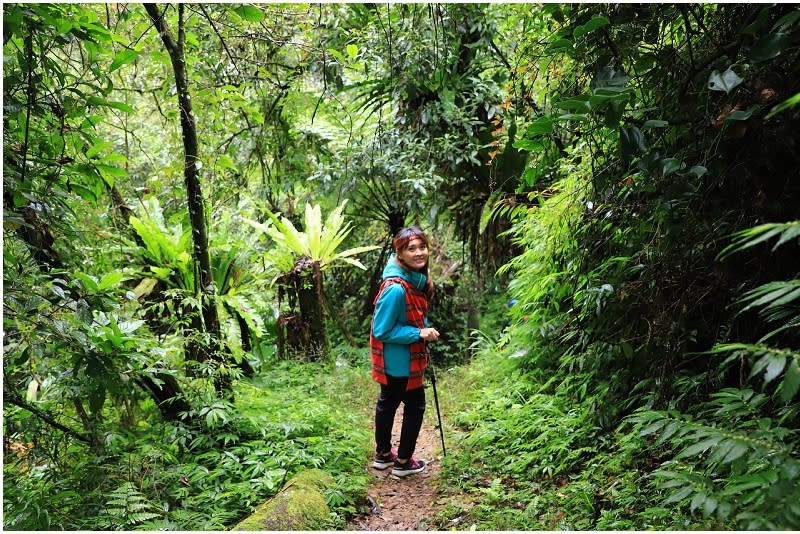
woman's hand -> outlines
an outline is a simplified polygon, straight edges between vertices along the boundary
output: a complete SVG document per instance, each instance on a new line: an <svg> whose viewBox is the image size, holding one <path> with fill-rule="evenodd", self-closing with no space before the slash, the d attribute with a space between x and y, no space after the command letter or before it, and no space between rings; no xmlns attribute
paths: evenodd
<svg viewBox="0 0 800 534"><path fill-rule="evenodd" d="M434 328L421 328L420 331L420 339L427 341L434 341L438 340L440 333Z"/></svg>

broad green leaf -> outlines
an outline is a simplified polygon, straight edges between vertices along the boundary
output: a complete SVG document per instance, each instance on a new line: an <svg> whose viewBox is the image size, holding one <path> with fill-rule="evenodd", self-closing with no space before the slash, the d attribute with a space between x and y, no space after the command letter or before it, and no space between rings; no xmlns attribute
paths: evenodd
<svg viewBox="0 0 800 534"><path fill-rule="evenodd" d="M95 203L98 199L98 195L92 189L76 183L72 183L70 187L71 187L72 191L85 200Z"/></svg>
<svg viewBox="0 0 800 534"><path fill-rule="evenodd" d="M743 230L734 234L735 240L732 244L727 246L717 257L723 258L732 253L741 251L756 245L778 235L783 236L785 232L790 231L795 228L800 228L800 221L794 221L787 223L767 223Z"/></svg>
<svg viewBox="0 0 800 534"><path fill-rule="evenodd" d="M113 146L113 142L105 141L101 140L93 145L86 151L85 155L88 159L92 159L96 155L102 151L108 148Z"/></svg>
<svg viewBox="0 0 800 534"><path fill-rule="evenodd" d="M766 309L768 309L786 304L793 301L797 298L796 289L798 289L798 282L794 281L790 282L774 282L766 284L755 289L747 294L745 300L755 297L758 297L740 312L741 313L751 309L767 305Z"/></svg>
<svg viewBox="0 0 800 534"><path fill-rule="evenodd" d="M82 272L76 272L75 275L83 284L84 288L92 292L96 292L98 289L97 283L94 278L87 274Z"/></svg>
<svg viewBox="0 0 800 534"><path fill-rule="evenodd" d="M773 33L762 37L752 45L749 54L750 59L754 62L757 63L772 59L780 55L788 39L788 34L782 33Z"/></svg>
<svg viewBox="0 0 800 534"><path fill-rule="evenodd" d="M113 166L104 164L95 164L103 180L107 183L109 187L113 187L115 178L123 178L128 176L127 171L118 167Z"/></svg>
<svg viewBox="0 0 800 534"><path fill-rule="evenodd" d="M798 365L798 358L796 357L789 362L781 387L781 399L785 402L787 402L793 398L800 390L800 365Z"/></svg>
<svg viewBox="0 0 800 534"><path fill-rule="evenodd" d="M598 15L594 15L590 21L585 24L577 26L573 32L573 37L577 39L595 30L610 24L610 22L607 18Z"/></svg>
<svg viewBox="0 0 800 534"><path fill-rule="evenodd" d="M587 112L590 110L590 106L589 102L588 97L585 99L578 99L576 98L559 101L554 103L554 107L557 109L561 109L570 111Z"/></svg>
<svg viewBox="0 0 800 534"><path fill-rule="evenodd" d="M330 54L341 64L345 64L346 62L344 55L339 51L333 48L328 48L327 51Z"/></svg>
<svg viewBox="0 0 800 534"><path fill-rule="evenodd" d="M742 443L738 443L733 446L728 454L723 458L722 463L728 463L733 462L747 452L748 446Z"/></svg>
<svg viewBox="0 0 800 534"><path fill-rule="evenodd" d="M93 115L85 118L80 127L82 129L87 129L97 125L103 120L103 117L99 115Z"/></svg>
<svg viewBox="0 0 800 534"><path fill-rule="evenodd" d="M707 461L710 465L722 461L731 450L737 443L734 439L726 439L719 444L712 452Z"/></svg>
<svg viewBox="0 0 800 534"><path fill-rule="evenodd" d="M687 174L693 175L698 178L702 177L703 175L707 173L707 168L703 166L692 166L687 172Z"/></svg>
<svg viewBox="0 0 800 534"><path fill-rule="evenodd" d="M547 135L553 132L553 119L550 117L541 117L533 122L527 127L525 136L532 137L540 135Z"/></svg>
<svg viewBox="0 0 800 534"><path fill-rule="evenodd" d="M784 370L786 363L786 357L782 356L775 356L771 357L765 371L764 376L764 380L765 384L769 383L780 375L780 373Z"/></svg>
<svg viewBox="0 0 800 534"><path fill-rule="evenodd" d="M109 73L116 70L122 66L131 62L135 60L140 54L138 50L124 49L119 52L115 55L114 59L109 69Z"/></svg>
<svg viewBox="0 0 800 534"><path fill-rule="evenodd" d="M634 95L633 91L629 88L619 87L601 87L594 91L589 99L590 105L593 109L607 102L618 102L625 103L629 102Z"/></svg>
<svg viewBox="0 0 800 534"><path fill-rule="evenodd" d="M739 110L731 112L726 118L724 122L741 121L749 119L753 114L755 112L759 110L761 106L754 105L746 110Z"/></svg>
<svg viewBox="0 0 800 534"><path fill-rule="evenodd" d="M732 70L729 67L727 70L721 73L719 71L715 70L710 74L707 85L710 90L721 91L728 93L742 83L744 80L740 77Z"/></svg>
<svg viewBox="0 0 800 534"><path fill-rule="evenodd" d="M243 5L234 9L234 12L246 21L251 22L260 22L264 20L265 16L263 12L255 6L251 5Z"/></svg>
<svg viewBox="0 0 800 534"><path fill-rule="evenodd" d="M573 42L565 38L561 38L549 44L545 50L545 54L550 55L565 52L571 52L574 50L574 46Z"/></svg>
<svg viewBox="0 0 800 534"><path fill-rule="evenodd" d="M721 437L715 436L694 444L681 451L676 457L676 459L680 459L694 456L707 450L712 447L717 445L721 441Z"/></svg>
<svg viewBox="0 0 800 534"><path fill-rule="evenodd" d="M355 59L358 54L358 47L354 44L348 44L346 47L346 51L348 55L351 59Z"/></svg>
<svg viewBox="0 0 800 534"><path fill-rule="evenodd" d="M659 430L666 425L670 421L667 419L660 419L650 424L646 427L639 431L639 436L645 436L651 434Z"/></svg>
<svg viewBox="0 0 800 534"><path fill-rule="evenodd" d="M121 271L114 271L104 275L99 282L98 287L101 290L107 289L116 285L123 279L124 275Z"/></svg>
<svg viewBox="0 0 800 534"><path fill-rule="evenodd" d="M741 30L741 34L757 35L763 28L769 19L770 11L773 6L769 6L762 9L759 14L753 22Z"/></svg>
<svg viewBox="0 0 800 534"><path fill-rule="evenodd" d="M800 20L800 9L796 9L781 17L774 25L772 30L778 32L784 32Z"/></svg>
<svg viewBox="0 0 800 534"><path fill-rule="evenodd" d="M690 511L693 512L702 505L704 504L707 497L707 494L703 492L699 492L695 494L690 503Z"/></svg>
<svg viewBox="0 0 800 534"><path fill-rule="evenodd" d="M354 266L363 270L366 270L366 266L365 266L359 261L355 259L351 258L341 258L342 260L343 261Z"/></svg>
<svg viewBox="0 0 800 534"><path fill-rule="evenodd" d="M693 488L690 484L677 490L664 501L664 504L668 504L675 503L681 501L687 497L693 492Z"/></svg>
<svg viewBox="0 0 800 534"><path fill-rule="evenodd" d="M535 153L543 149L544 145L541 141L527 138L523 138L514 142L512 146L519 150L523 150Z"/></svg>
<svg viewBox="0 0 800 534"><path fill-rule="evenodd" d="M259 222L246 218L242 218L243 222L249 225L263 233L268 234L270 227Z"/></svg>
<svg viewBox="0 0 800 534"><path fill-rule="evenodd" d="M645 137L639 128L632 126L627 127L621 127L619 135L620 143L620 154L625 157L637 156L646 153L647 147Z"/></svg>
<svg viewBox="0 0 800 534"><path fill-rule="evenodd" d="M364 246L352 248L337 254L337 258L343 258L362 253L382 248L377 245L367 245L369 246Z"/></svg>
<svg viewBox="0 0 800 534"><path fill-rule="evenodd" d="M109 101L95 96L89 96L87 99L87 103L94 106L110 107L116 109L129 113L133 112L133 108L129 105L122 102Z"/></svg>
<svg viewBox="0 0 800 534"><path fill-rule="evenodd" d="M662 177L665 177L680 170L683 166L683 162L675 158L664 158L659 162L660 166L661 172Z"/></svg>
<svg viewBox="0 0 800 534"><path fill-rule="evenodd" d="M165 267L150 266L150 270L156 275L156 277L162 280L168 280L173 270L171 268Z"/></svg>
<svg viewBox="0 0 800 534"><path fill-rule="evenodd" d="M667 425L665 426L655 443L656 445L660 445L665 443L681 429L681 424L677 421L672 421Z"/></svg>

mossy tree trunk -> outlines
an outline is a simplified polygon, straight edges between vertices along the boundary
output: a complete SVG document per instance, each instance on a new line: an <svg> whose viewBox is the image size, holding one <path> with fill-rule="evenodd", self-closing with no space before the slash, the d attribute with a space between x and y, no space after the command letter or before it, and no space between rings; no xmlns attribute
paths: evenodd
<svg viewBox="0 0 800 534"><path fill-rule="evenodd" d="M322 285L322 275L320 263L307 258L302 258L297 261L293 270L281 277L279 293L284 293L288 296L290 313L281 315L278 327L285 330L285 335L278 335L278 352L282 356L316 360L326 357L329 352L329 343L325 326Z"/></svg>

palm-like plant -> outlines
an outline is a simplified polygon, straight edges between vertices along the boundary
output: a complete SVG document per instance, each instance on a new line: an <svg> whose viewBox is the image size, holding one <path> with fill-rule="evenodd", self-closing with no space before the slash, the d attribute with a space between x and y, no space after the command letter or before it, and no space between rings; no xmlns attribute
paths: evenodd
<svg viewBox="0 0 800 534"><path fill-rule="evenodd" d="M351 224L345 221L343 213L347 200L331 212L323 223L320 206L306 203L304 221L305 231L299 231L287 217L280 218L271 212L267 212L273 224L268 226L249 219L244 219L247 223L272 238L278 248L270 250L267 265L275 270L276 279L295 269L299 259L308 259L319 264L322 271L344 262L362 269L367 269L364 265L352 256L378 248L377 246L366 246L336 251L352 230Z"/></svg>
<svg viewBox="0 0 800 534"><path fill-rule="evenodd" d="M346 200L330 213L323 223L320 206L307 203L305 208L304 231L297 230L290 220L268 212L272 225L265 225L249 219L243 220L271 238L277 246L270 250L266 261L267 267L275 272L274 282L279 282L279 301L287 294L291 311L281 316L278 327L278 354L285 354L285 347L295 354L305 354L314 359L328 353L328 341L325 329L322 294L322 272L345 263L363 269L367 268L353 256L380 247L374 246L362 246L341 251L337 250L353 229L343 216ZM299 303L299 310L294 310Z"/></svg>

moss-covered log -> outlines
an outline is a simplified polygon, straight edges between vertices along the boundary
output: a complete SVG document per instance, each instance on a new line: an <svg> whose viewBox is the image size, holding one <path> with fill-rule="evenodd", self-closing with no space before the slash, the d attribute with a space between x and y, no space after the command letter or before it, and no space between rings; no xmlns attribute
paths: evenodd
<svg viewBox="0 0 800 534"><path fill-rule="evenodd" d="M267 501L258 506L254 513L236 525L232 530L237 531L264 531L328 530L330 526L330 513L324 493L325 489L332 487L333 481L332 477L324 472L316 469L312 469L301 472L288 481L281 491Z"/></svg>

